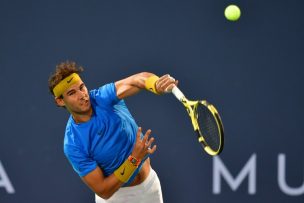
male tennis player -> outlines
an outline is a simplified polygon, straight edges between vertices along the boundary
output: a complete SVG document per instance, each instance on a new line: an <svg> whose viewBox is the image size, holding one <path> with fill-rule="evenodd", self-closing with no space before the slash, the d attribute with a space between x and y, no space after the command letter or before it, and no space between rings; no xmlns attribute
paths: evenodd
<svg viewBox="0 0 304 203"><path fill-rule="evenodd" d="M118 203L122 202L126 203L130 202L135 203L159 203L163 202L160 183L156 173L150 166L149 155L154 153L157 145L151 146L155 138L150 138L151 130L149 130L143 135L130 113L123 99L133 95L144 89L160 95L164 93L170 92L177 83L171 76L165 75L160 78L153 74L147 72L139 73L118 81L104 85L99 88L88 91L80 76L83 68L76 65L76 63L68 61L57 65L55 72L49 77L49 90L54 96L57 105L66 109L71 115L68 120L66 127L64 141L64 153L74 169L82 179L95 194L95 199L97 203Z"/></svg>

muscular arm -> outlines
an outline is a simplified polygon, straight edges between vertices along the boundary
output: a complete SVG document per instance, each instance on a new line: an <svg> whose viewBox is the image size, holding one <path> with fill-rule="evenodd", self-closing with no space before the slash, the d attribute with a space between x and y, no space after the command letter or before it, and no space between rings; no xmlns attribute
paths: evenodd
<svg viewBox="0 0 304 203"><path fill-rule="evenodd" d="M116 91L117 93L117 97L120 99L122 99L126 97L134 95L140 91L141 89L145 89L145 83L146 79L153 75L155 75L154 74L147 72L142 72L128 77L119 81L115 82Z"/></svg>
<svg viewBox="0 0 304 203"><path fill-rule="evenodd" d="M118 98L121 99L134 95L140 91L141 89L145 89L145 83L147 79L155 74L147 72L143 72L128 77L119 81L115 82L115 84L117 95ZM174 80L174 79L167 74L162 76L161 76L157 82L156 83L156 89L158 93L162 94L169 91L173 88L173 85L177 85L178 82Z"/></svg>
<svg viewBox="0 0 304 203"><path fill-rule="evenodd" d="M111 197L123 184L123 182L119 181L115 176L114 174L111 175L105 178L102 171L99 167L98 167L81 179L89 186L91 190L93 190L96 194L104 199L107 199Z"/></svg>

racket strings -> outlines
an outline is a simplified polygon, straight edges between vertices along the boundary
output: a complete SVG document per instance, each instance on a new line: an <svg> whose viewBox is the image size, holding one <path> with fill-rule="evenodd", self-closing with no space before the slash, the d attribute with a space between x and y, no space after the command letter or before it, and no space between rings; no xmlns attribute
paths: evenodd
<svg viewBox="0 0 304 203"><path fill-rule="evenodd" d="M204 137L205 141L210 148L215 151L219 150L220 146L220 135L218 127L216 120L214 116L207 107L201 104L197 106L197 115L198 123L200 130L202 136Z"/></svg>

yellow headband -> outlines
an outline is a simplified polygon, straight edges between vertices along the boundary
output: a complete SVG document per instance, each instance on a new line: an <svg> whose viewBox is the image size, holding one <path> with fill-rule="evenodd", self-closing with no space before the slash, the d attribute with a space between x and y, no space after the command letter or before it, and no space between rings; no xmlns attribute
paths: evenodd
<svg viewBox="0 0 304 203"><path fill-rule="evenodd" d="M80 77L77 73L72 73L72 74L68 76L58 83L53 89L54 96L57 97L61 96L64 92L74 84L82 79Z"/></svg>

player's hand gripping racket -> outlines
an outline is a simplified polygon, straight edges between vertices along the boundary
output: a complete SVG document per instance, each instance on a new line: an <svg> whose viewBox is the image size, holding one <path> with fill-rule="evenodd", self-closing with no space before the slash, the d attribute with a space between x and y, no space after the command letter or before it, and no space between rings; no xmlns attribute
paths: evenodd
<svg viewBox="0 0 304 203"><path fill-rule="evenodd" d="M183 93L179 90L177 86L173 86L172 92L175 96L185 107L191 119L194 130L197 134L198 140L202 145L202 146L207 153L212 156L220 154L223 148L224 144L224 131L221 119L215 107L206 101L205 100L201 101L191 101L186 98Z"/></svg>

